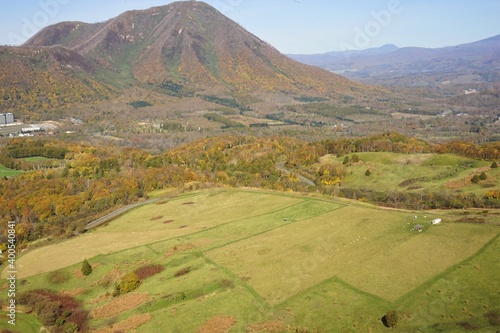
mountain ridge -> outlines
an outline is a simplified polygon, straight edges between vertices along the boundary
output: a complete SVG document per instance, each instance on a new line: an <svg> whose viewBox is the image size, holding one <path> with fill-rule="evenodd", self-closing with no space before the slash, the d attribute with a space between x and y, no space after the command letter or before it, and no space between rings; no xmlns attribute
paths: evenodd
<svg viewBox="0 0 500 333"><path fill-rule="evenodd" d="M329 73L320 69L299 63L282 54L269 44L244 29L240 25L226 17L214 8L203 2L184 1L145 10L128 11L108 21L92 24L77 22L62 22L42 30L25 43L23 47L46 47L60 44L99 64L111 72L120 73L128 82L137 81L143 84L159 85L170 82L202 90L235 91L261 89L267 91L287 91L297 93L314 90L319 93L336 95L359 89L369 89L340 76Z"/></svg>
<svg viewBox="0 0 500 333"><path fill-rule="evenodd" d="M116 88L104 80L105 73L100 72L99 68L79 54L61 46L56 45L48 48L0 47L0 96L2 96L0 107L5 110L14 109L25 114L33 113L38 110L42 112L49 112L50 109L68 107L76 103L84 103L93 101L104 100L116 95ZM35 119L40 117L35 115Z"/></svg>
<svg viewBox="0 0 500 333"><path fill-rule="evenodd" d="M406 79L413 76L428 76L427 78L420 77L419 81L426 85L435 85L434 81L439 80L441 75L445 78L439 82L455 82L463 84L472 83L485 83L498 82L500 77L500 34L492 37L469 43L438 48L406 47L395 49L391 51L375 54L369 50L360 51L330 52L319 55L289 55L293 59L338 73L358 81L374 84L399 85L404 86L408 84L397 78Z"/></svg>

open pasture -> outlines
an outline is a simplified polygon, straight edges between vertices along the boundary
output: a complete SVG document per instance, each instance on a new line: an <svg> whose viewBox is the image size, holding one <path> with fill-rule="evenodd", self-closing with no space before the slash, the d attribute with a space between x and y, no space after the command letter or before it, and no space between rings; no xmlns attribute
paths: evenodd
<svg viewBox="0 0 500 333"><path fill-rule="evenodd" d="M426 226L425 232L409 231L416 224L406 212L390 212L378 209L363 208L351 205L314 218L306 220L228 245L207 253L208 257L242 277L265 298L273 304L280 303L294 294L335 276L364 291L389 301L395 301L437 274L470 256L494 236L489 229L474 225L446 225L430 226L430 217L423 222Z"/></svg>
<svg viewBox="0 0 500 333"><path fill-rule="evenodd" d="M17 263L20 277L25 277L65 267L100 254L106 254L155 242L164 239L169 239L188 235L202 231L208 231L217 226L255 216L274 212L301 202L303 199L287 196L273 195L264 193L221 191L215 191L186 195L147 205L138 208L118 218L111 223L92 231L66 241L35 249L18 258Z"/></svg>
<svg viewBox="0 0 500 333"><path fill-rule="evenodd" d="M356 153L360 161L348 166L346 176L342 181L344 186L358 188L370 188L380 191L450 191L471 192L481 194L500 186L500 168L491 169L491 162L472 159L450 154L405 154L376 152L378 153ZM322 158L321 163L342 163L345 157L338 157L327 155ZM488 179L478 184L471 183L472 175L478 175L484 171ZM367 169L371 172L371 176L365 176ZM352 157L352 154L347 156Z"/></svg>
<svg viewBox="0 0 500 333"><path fill-rule="evenodd" d="M366 204L315 197L251 190L227 190L203 191L181 195L138 208L96 230L70 240L31 251L19 258L21 278L20 291L43 288L73 295L94 315L88 323L93 330L127 327L138 332L195 332L199 331L268 332L273 328L292 331L299 327L318 328L322 332L386 331L379 319L389 310L396 309L401 315L399 327L403 331L422 331L438 323L443 332L455 332L460 323L466 322L488 331L491 327L486 316L498 309L498 253L500 216L495 210L483 215L484 224L458 223L461 211L412 212L377 208ZM163 271L144 280L136 291L115 298L110 295L115 284L127 273L149 264L161 265ZM84 257L93 265L93 273L85 278L79 272ZM424 225L423 232L411 231L416 223ZM119 314L104 312L115 307L123 307ZM432 218L443 218L440 225L431 225ZM86 246L93 250L82 253ZM131 301L135 307L126 306Z"/></svg>

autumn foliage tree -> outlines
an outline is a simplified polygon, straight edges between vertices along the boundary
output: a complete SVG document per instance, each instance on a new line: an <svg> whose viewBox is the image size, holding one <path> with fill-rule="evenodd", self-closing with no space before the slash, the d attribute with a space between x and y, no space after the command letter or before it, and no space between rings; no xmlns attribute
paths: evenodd
<svg viewBox="0 0 500 333"><path fill-rule="evenodd" d="M116 285L115 290L112 296L116 296L130 292L138 288L141 283L141 282L138 276L135 272L129 272L131 273L127 273L121 280L120 283Z"/></svg>

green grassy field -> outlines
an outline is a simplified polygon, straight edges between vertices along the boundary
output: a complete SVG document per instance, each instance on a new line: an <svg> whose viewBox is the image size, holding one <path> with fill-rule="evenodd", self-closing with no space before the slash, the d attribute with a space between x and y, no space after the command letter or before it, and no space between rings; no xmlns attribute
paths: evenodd
<svg viewBox="0 0 500 333"><path fill-rule="evenodd" d="M0 164L0 177L14 177L24 173L23 171L15 170L7 168L4 166Z"/></svg>
<svg viewBox="0 0 500 333"><path fill-rule="evenodd" d="M112 327L116 330L146 332L286 332L302 327L323 332L387 332L380 319L390 308L398 311L401 319L395 332L458 332L467 327L475 327L479 333L499 330L489 320L500 308L499 286L500 211L470 212L470 216L480 215L487 222L482 225L459 223L462 211L414 212L376 208L366 204L308 196L251 190L209 190L182 195L135 209L105 226L64 242L29 251L18 258L21 291L43 288L73 295L91 312L90 326L94 331ZM109 295L122 276L146 264L158 264L164 268L162 272L143 281L137 291L114 298ZM94 273L84 278L79 272L83 258L88 258ZM438 216L444 220L442 224L432 226L430 221ZM424 226L424 232L411 231L417 222ZM55 285L53 274L64 277ZM35 328L24 332L37 332Z"/></svg>
<svg viewBox="0 0 500 333"><path fill-rule="evenodd" d="M12 319L7 316L7 312L3 311L0 311L0 331L8 330L7 332L19 333L40 332L41 327L42 327L41 323L36 320L33 316L22 313L16 313L15 325L9 324L8 321Z"/></svg>
<svg viewBox="0 0 500 333"><path fill-rule="evenodd" d="M450 191L483 194L489 190L500 187L500 168L490 169L492 162L476 160L449 154L412 154L378 153L357 153L360 161L348 167L346 176L342 181L344 186L358 188L371 188L380 191L398 190L403 191ZM479 184L475 184L470 181L471 175L478 174L484 171L489 178ZM322 157L321 163L330 162L342 163L345 157L337 157L329 155ZM405 181L420 178L406 186L399 186ZM365 176L366 169L371 171L371 176Z"/></svg>

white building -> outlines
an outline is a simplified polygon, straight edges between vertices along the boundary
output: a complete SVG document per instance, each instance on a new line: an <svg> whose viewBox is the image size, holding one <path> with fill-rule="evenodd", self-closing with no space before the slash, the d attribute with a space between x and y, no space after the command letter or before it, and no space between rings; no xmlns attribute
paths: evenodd
<svg viewBox="0 0 500 333"><path fill-rule="evenodd" d="M3 125L7 125L15 123L15 119L13 114L11 113L2 113L4 114L0 114L0 126Z"/></svg>

